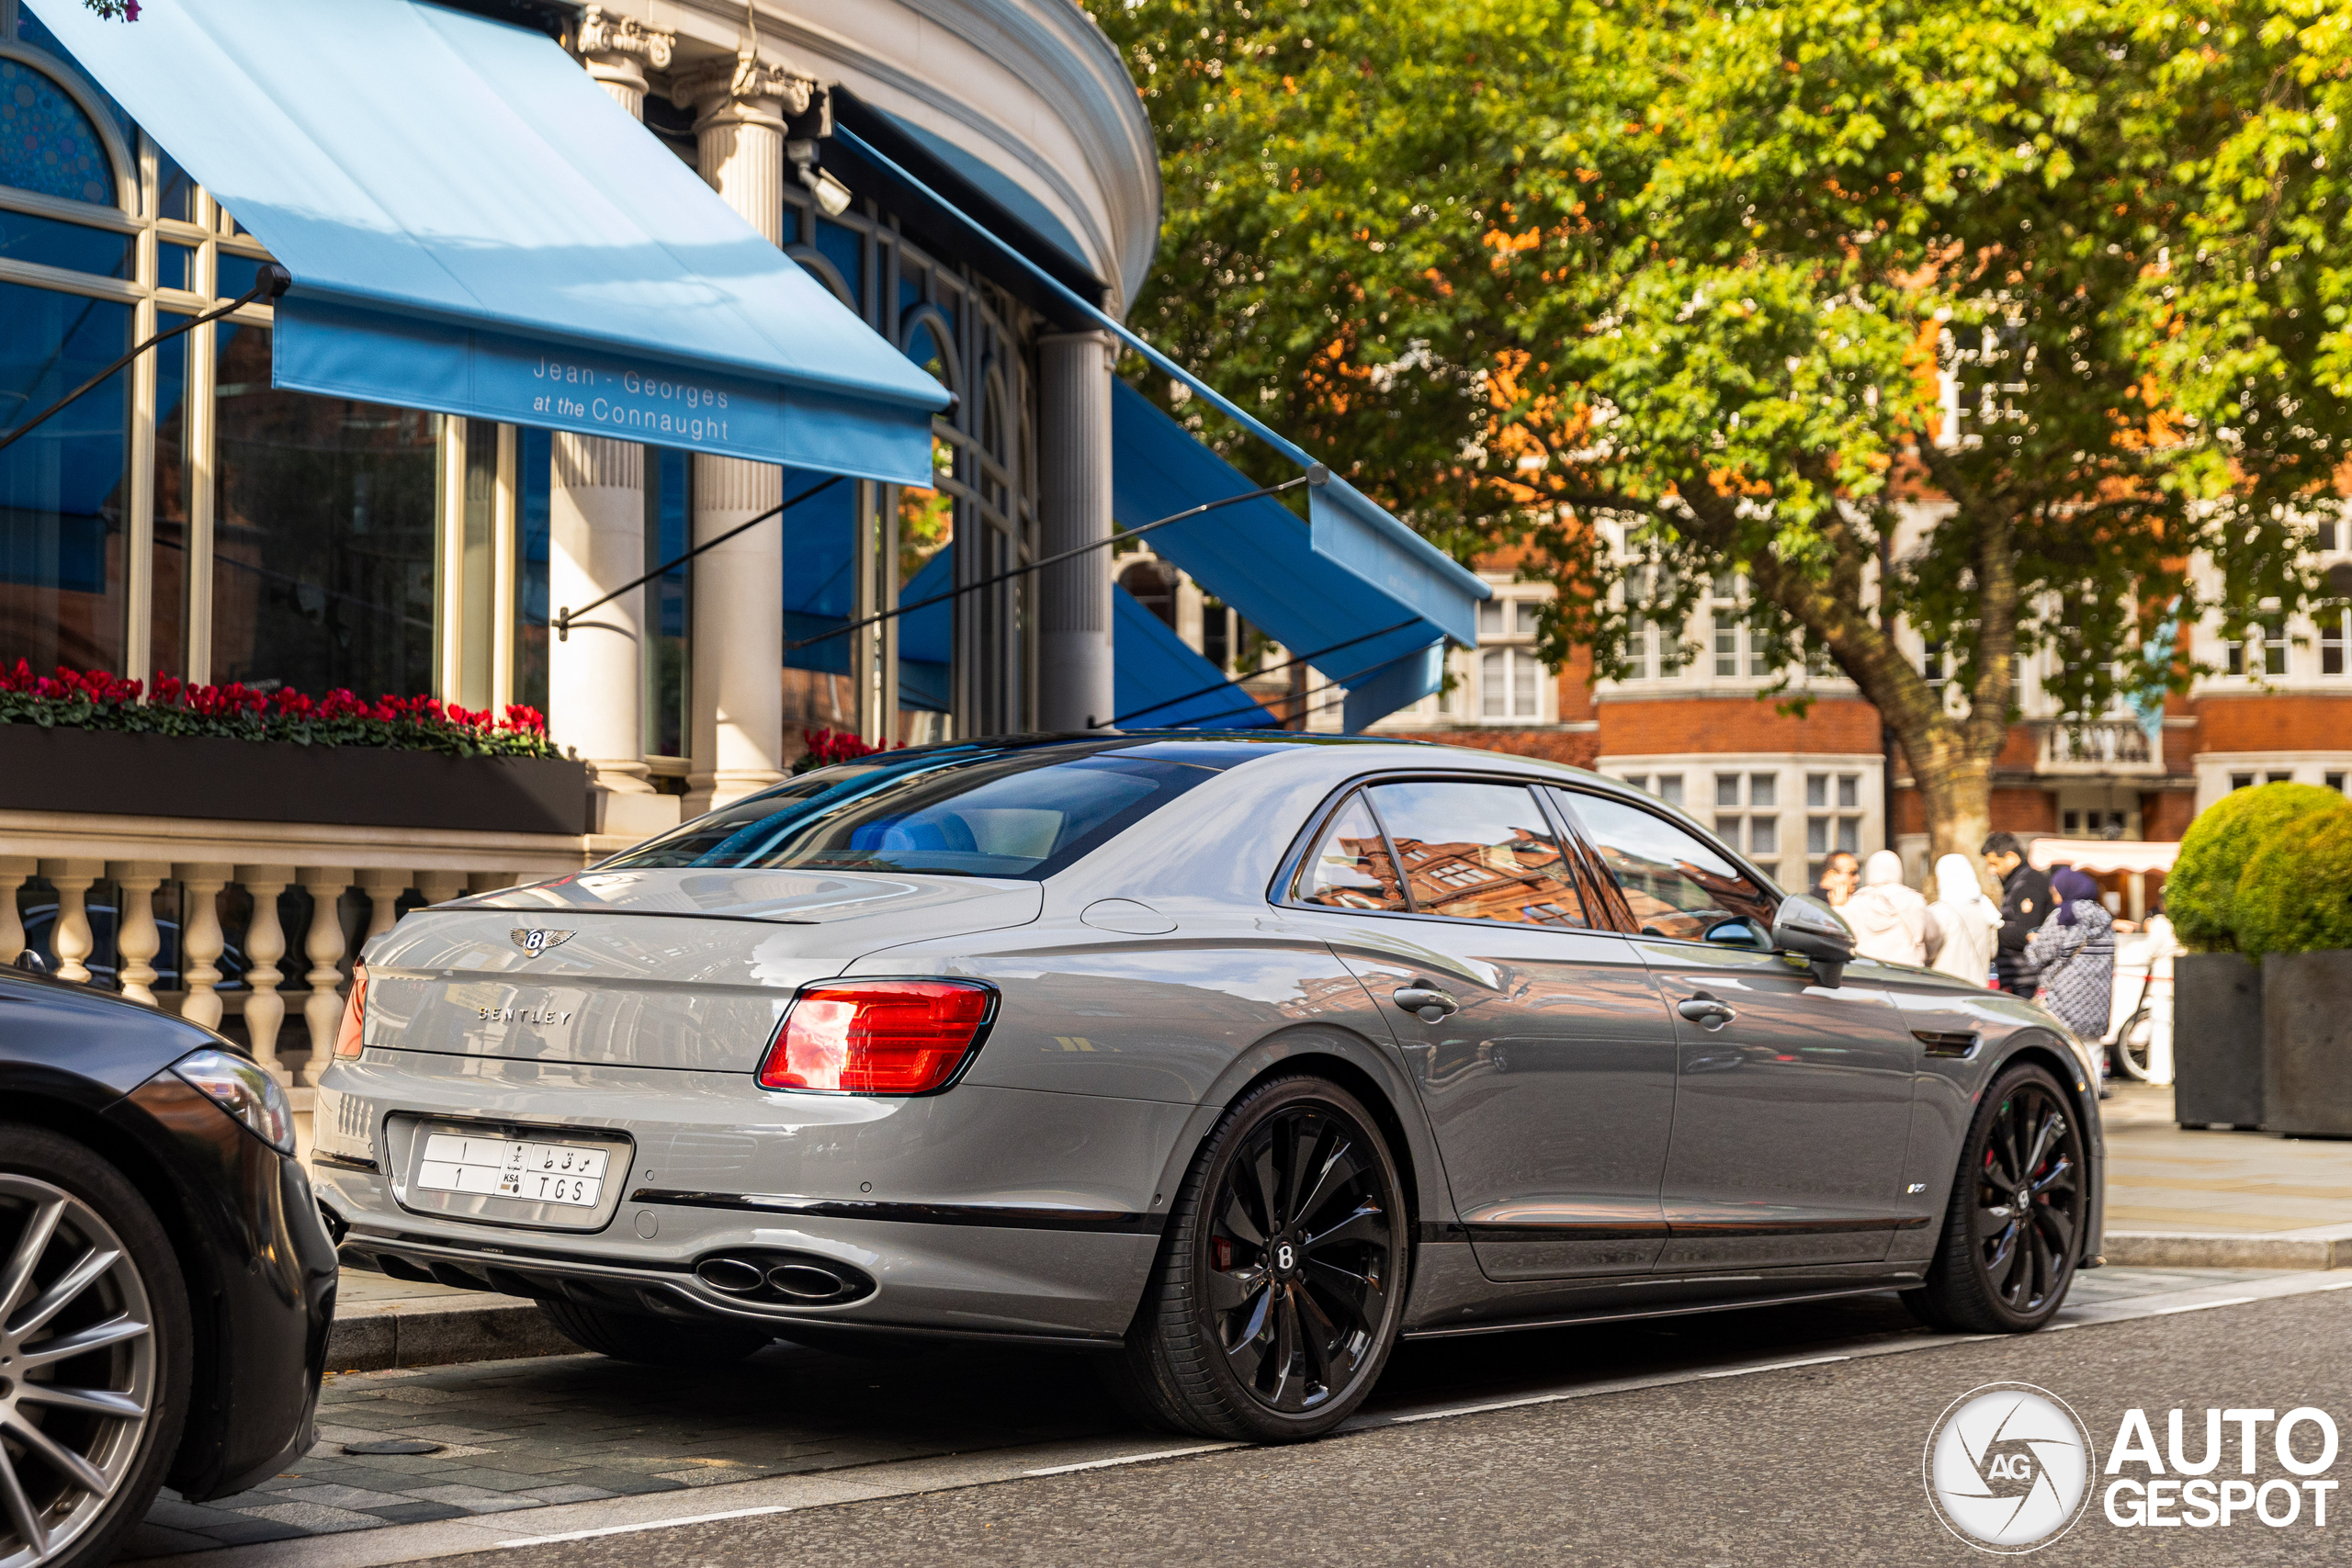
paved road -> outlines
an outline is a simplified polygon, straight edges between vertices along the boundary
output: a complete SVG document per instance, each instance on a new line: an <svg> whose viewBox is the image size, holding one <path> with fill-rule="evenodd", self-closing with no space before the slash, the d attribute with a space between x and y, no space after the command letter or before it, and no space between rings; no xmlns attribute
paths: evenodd
<svg viewBox="0 0 2352 1568"><path fill-rule="evenodd" d="M2051 1334L1703 1380L1449 1419L1377 1427L1294 1449L1248 1450L437 1560L475 1568L629 1568L655 1558L673 1568L778 1562L935 1564L1464 1563L1983 1563L1986 1559L1946 1534L1923 1504L1919 1458L1928 1425L1955 1396L1987 1381L2034 1382L2074 1404L2104 1457L2127 1404L2164 1411L2211 1407L2314 1405L2352 1416L2352 1292L2329 1292ZM2092 1512L2039 1563L2352 1562L2352 1499L2326 1528L2270 1529L2242 1516L2229 1529L2123 1529ZM1515 1347L1530 1359L1560 1363L1625 1356L1638 1336L1682 1335L1712 1354L1722 1338L1774 1339L1747 1315L1673 1328L1540 1336ZM1403 1380L1458 1387L1460 1346L1407 1357ZM2264 1453L2258 1479L2286 1474Z"/></svg>

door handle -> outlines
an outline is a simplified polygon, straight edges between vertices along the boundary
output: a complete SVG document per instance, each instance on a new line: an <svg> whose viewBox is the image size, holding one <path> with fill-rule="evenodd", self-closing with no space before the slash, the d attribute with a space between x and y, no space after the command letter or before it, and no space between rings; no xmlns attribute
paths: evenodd
<svg viewBox="0 0 2352 1568"><path fill-rule="evenodd" d="M1398 988L1392 993L1392 999L1400 1009L1417 1014L1425 1023L1436 1023L1459 1009L1458 1001L1447 992L1424 983L1417 982Z"/></svg>
<svg viewBox="0 0 2352 1568"><path fill-rule="evenodd" d="M1724 1002L1702 992L1679 1002L1677 1010L1683 1019L1699 1024L1711 1032L1719 1030L1737 1016L1735 1010Z"/></svg>

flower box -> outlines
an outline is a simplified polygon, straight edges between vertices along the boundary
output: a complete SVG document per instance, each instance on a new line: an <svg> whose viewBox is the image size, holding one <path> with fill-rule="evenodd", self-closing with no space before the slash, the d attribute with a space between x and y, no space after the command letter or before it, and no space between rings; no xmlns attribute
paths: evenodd
<svg viewBox="0 0 2352 1568"><path fill-rule="evenodd" d="M0 723L0 810L580 836L589 827L586 764L555 758L472 756L373 746L325 746Z"/></svg>

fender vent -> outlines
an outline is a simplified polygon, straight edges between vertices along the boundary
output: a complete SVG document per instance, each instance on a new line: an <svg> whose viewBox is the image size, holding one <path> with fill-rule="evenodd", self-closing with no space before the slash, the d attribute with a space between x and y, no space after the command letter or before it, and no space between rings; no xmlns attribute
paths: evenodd
<svg viewBox="0 0 2352 1568"><path fill-rule="evenodd" d="M1925 1055L1935 1057L1965 1058L1971 1055L1979 1044L1981 1036L1973 1032L1955 1032L1913 1030L1914 1037L1925 1045Z"/></svg>

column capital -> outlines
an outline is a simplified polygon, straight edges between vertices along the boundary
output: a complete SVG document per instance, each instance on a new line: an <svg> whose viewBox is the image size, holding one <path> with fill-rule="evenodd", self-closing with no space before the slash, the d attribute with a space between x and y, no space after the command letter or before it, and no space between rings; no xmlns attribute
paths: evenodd
<svg viewBox="0 0 2352 1568"><path fill-rule="evenodd" d="M808 112L820 85L815 78L790 68L758 61L748 45L732 60L717 60L678 73L673 79L670 96L676 106L695 110L697 133L715 126L750 122L782 130L787 119Z"/></svg>
<svg viewBox="0 0 2352 1568"><path fill-rule="evenodd" d="M576 48L592 76L601 82L617 85L640 94L647 89L646 70L667 71L673 62L675 33L649 28L634 17L613 15L599 5L588 5L582 16Z"/></svg>

